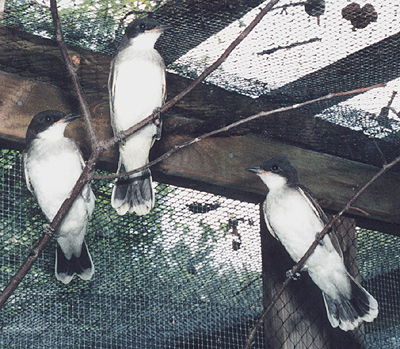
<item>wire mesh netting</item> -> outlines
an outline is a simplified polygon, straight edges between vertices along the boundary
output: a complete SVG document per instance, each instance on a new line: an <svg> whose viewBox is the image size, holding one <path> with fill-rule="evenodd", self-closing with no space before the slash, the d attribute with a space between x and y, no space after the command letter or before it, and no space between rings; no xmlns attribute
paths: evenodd
<svg viewBox="0 0 400 349"><path fill-rule="evenodd" d="M0 346L9 348L241 348L267 301L280 285L292 261L279 265L286 255L283 250L274 264L266 264L262 278L259 210L257 205L161 183L156 188L156 207L149 216L118 216L110 206L111 183L95 181L96 207L86 239L97 270L92 281L86 282L76 278L66 287L54 278L54 241L44 252L2 311ZM300 109L296 115L281 115L238 130L239 134L249 132L266 139L282 140L291 145L378 166L398 155L400 98L397 92L399 88L400 8L398 1L376 0L368 7L363 1L354 19L345 16L350 0L327 1L319 19L305 11L305 2L280 1L233 53L206 81L207 91L178 106L173 113L216 127L255 112L300 102L332 93L384 83L387 87L359 94L355 97L324 101ZM215 60L254 18L266 2L259 0L118 1L67 0L58 2L65 39L75 57L80 59L78 74L86 96L95 99L94 108L101 115L98 105L108 105L107 81L110 61L126 26L134 17L148 15L173 26L156 44L172 75L193 79ZM357 228L353 222L338 228L348 268L379 302L380 317L351 334L329 329L321 295L305 273L289 287L256 337L254 348L400 348L399 259L399 237ZM7 0L0 28L0 71L54 85L69 93L72 89L56 44L41 38L54 39L54 29L47 1ZM0 229L1 259L0 288L4 287L17 270L39 236L46 221L36 202L25 187L19 153L2 148L0 159ZM228 92L217 106L210 101L218 87ZM15 87L14 104L20 107L26 101L18 99L22 84ZM270 250L283 248L273 240Z"/></svg>
<svg viewBox="0 0 400 349"><path fill-rule="evenodd" d="M122 218L110 206L110 183L97 181L93 186L97 198L96 207L86 239L95 263L96 273L92 281L87 282L75 277L70 285L64 285L54 278L54 243L47 248L2 311L0 345L6 348L241 348L250 330L262 312L263 297L258 209L256 205L192 190L161 184L157 185L157 206L149 216L142 217L134 215ZM378 232L356 228L353 222L337 229L348 270L363 283L379 302L380 312L378 319L350 335L357 347L378 348L393 348L399 344L400 305L397 297L399 285L399 238ZM4 287L21 264L47 223L36 202L25 187L20 153L3 148L0 159L1 183L0 215L2 256L1 260L0 287ZM331 337L338 333L325 333L327 320L320 291L310 281L308 275L303 273L299 281L293 281L293 288L281 297L269 320L265 339L259 330L254 348L289 346L295 348L329 348L342 346L332 346ZM276 285L269 284L264 292L276 292ZM346 334L338 329L340 338Z"/></svg>
<svg viewBox="0 0 400 349"><path fill-rule="evenodd" d="M109 183L94 183L93 187L97 198L96 207L86 239L94 261L96 270L94 280L87 283L76 277L67 287L56 280L54 274L54 244L47 248L2 311L0 344L2 348L166 348L170 347L227 348L240 347L262 308L261 264L258 211L255 205L195 191L161 184L157 185L157 206L150 215L143 217L132 215L128 218L118 216L110 205L111 188ZM1 205L0 209L1 261L0 288L4 287L29 253L30 249L42 232L43 224L47 223L37 204L25 187L21 165L21 156L14 151L1 150Z"/></svg>
<svg viewBox="0 0 400 349"><path fill-rule="evenodd" d="M288 1L279 2L215 72L206 79L207 83L256 99L261 108L266 109L300 102L332 93L365 87L384 82L387 87L363 93L340 102L336 100L313 104L300 110L299 114L315 116L336 126L342 126L379 139L378 143L387 160L393 159L398 140L400 99L397 93L399 84L400 68L398 64L400 23L398 19L399 5L397 1L374 0L371 8L360 2L360 20L365 17L367 22L357 23L342 16L349 4L348 0L326 1L319 20L305 11L304 2ZM115 52L126 25L136 16L151 16L166 24L171 24L173 29L164 33L156 45L163 57L170 73L193 79L216 59L254 18L267 3L259 0L245 1L240 0L220 1L199 0L183 1L120 1L96 2L91 0L69 1L59 1L60 16L66 42L78 51L73 53L82 58L78 72L86 94L102 101L108 99L107 82L110 59ZM12 0L7 2L2 24L9 30L0 40L0 67L2 71L60 86L67 91L71 89L56 46L18 36L13 29L47 38L54 38L54 30L47 1ZM353 135L347 136L341 128L333 127L315 142L310 144L311 139L304 128L286 127L284 135L280 124L272 122L268 126L268 132L264 129L251 130L267 138L283 139L298 146L378 166L383 165L371 140ZM229 112L220 111L221 123L244 117L253 111L250 107L238 108L234 105L224 104L222 109ZM216 116L217 108L204 106L204 95L193 104L205 114L192 109L184 115L203 121ZM90 56L86 57L79 48L95 52ZM346 143L346 147L338 148L341 143Z"/></svg>

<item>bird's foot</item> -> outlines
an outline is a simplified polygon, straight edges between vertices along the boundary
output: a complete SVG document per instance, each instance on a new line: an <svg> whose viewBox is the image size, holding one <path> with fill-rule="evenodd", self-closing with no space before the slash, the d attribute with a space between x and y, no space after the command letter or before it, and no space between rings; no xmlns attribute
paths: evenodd
<svg viewBox="0 0 400 349"><path fill-rule="evenodd" d="M43 227L45 234L46 234L52 237L56 238L58 237L58 233L52 228L51 227L49 224L45 224Z"/></svg>
<svg viewBox="0 0 400 349"><path fill-rule="evenodd" d="M116 135L118 142L123 145L125 144L127 136L125 131L121 131L116 134Z"/></svg>
<svg viewBox="0 0 400 349"><path fill-rule="evenodd" d="M297 272L293 274L292 270L289 270L286 272L286 276L290 279L295 280L299 280L301 276L301 274Z"/></svg>
<svg viewBox="0 0 400 349"><path fill-rule="evenodd" d="M160 108L156 108L153 113L153 123L157 126L159 126L162 122L161 114L160 112Z"/></svg>

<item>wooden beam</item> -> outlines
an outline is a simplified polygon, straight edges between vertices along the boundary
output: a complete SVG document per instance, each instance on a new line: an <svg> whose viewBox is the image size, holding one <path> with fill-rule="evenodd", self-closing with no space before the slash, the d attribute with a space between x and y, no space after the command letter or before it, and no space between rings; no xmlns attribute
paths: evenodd
<svg viewBox="0 0 400 349"><path fill-rule="evenodd" d="M17 148L23 148L27 128L33 116L42 111L52 109L56 109L68 113L78 113L78 108L76 100L59 88L51 85L23 78L10 74L0 72L0 138L21 145ZM104 103L99 105L98 101L89 99L90 108L95 116L95 127L100 139L106 139L112 136L108 110L104 112ZM67 134L77 140L85 155L88 156L90 152L90 146L83 121L79 120L68 126L67 130ZM112 149L104 154L103 161L110 161L117 156L115 149Z"/></svg>
<svg viewBox="0 0 400 349"><path fill-rule="evenodd" d="M203 140L182 151L176 153L156 168L169 175L200 181L227 188L232 191L266 195L267 189L260 179L246 171L247 167L258 165L270 158L279 155L288 156L299 173L301 182L311 190L320 200L322 207L336 211L341 209L354 194L377 172L379 168L332 156L303 149L275 141L262 139L254 136L215 137ZM389 172L384 175L359 198L354 208L349 212L357 216L367 217L396 224L400 224L400 174L396 172ZM183 137L164 135L161 144L167 149L184 141Z"/></svg>
<svg viewBox="0 0 400 349"><path fill-rule="evenodd" d="M398 151L394 144L377 139L373 140L362 133L314 117L313 113L314 109L304 108L282 114L278 114L267 118L246 124L231 131L229 135L252 133L264 138L277 140L300 147L376 166L382 166L382 158L376 144L389 162ZM169 111L167 115L177 117L176 128L167 130L166 132L189 133L193 136L212 130L263 110L271 110L281 106L273 99L263 98L255 99L222 89L210 84L202 84ZM0 66L2 70L22 77L52 84L71 94L72 89L57 45L54 41L42 38L0 25ZM107 84L111 57L106 55L74 47L69 47L70 55L80 58L78 73L87 98L91 99L93 116L108 119L108 97ZM167 99L172 98L184 89L192 81L175 74L167 73ZM301 83L306 85L320 78L317 71L306 81ZM325 70L320 71L322 77L326 75ZM183 127L179 126L180 121L184 120ZM298 87L301 91L309 89Z"/></svg>
<svg viewBox="0 0 400 349"><path fill-rule="evenodd" d="M278 114L246 124L232 130L228 135L254 134L262 138L278 140L292 145L376 166L382 166L381 151L389 162L398 151L394 144L380 140L372 140L361 132L357 132L314 117L313 112L309 107L281 114ZM263 110L271 110L281 106L273 99L263 98L255 99L222 89L210 84L202 84L169 111L166 118L174 118L173 127L165 128L166 132L195 136L207 132ZM61 88L68 96L72 90L57 44L51 40L42 38L0 25L0 66L2 70L22 77L52 84ZM108 120L109 110L107 84L111 57L106 55L74 47L69 47L70 55L81 58L78 73L85 93L90 102L93 116L101 121ZM167 73L167 99L172 98L184 89L192 81L175 74ZM313 81L318 79L318 72L313 74ZM325 71L320 71L321 75L326 76ZM302 84L311 84L308 80ZM73 96L67 98L74 100Z"/></svg>
<svg viewBox="0 0 400 349"><path fill-rule="evenodd" d="M351 54L315 72L308 74L301 78L273 91L261 98L275 99L292 103L297 103L333 93L371 86L376 84L385 83L400 77L400 62L392 57L399 57L400 53L400 48L399 44L400 37L400 33L396 33L366 48ZM322 103L320 108L327 108L327 103Z"/></svg>
<svg viewBox="0 0 400 349"><path fill-rule="evenodd" d="M246 133L206 139L176 153L156 167L155 179L175 180L176 184L210 190L228 196L240 195L258 201L268 190L257 177L244 170L248 167L260 164L272 156L285 155L289 157L298 170L303 184L310 188L320 200L322 206L327 209L338 210L342 208L351 196L377 172L379 168L316 152L261 137L252 133ZM26 130L32 117L38 112L48 109L57 109L67 112L76 112L76 101L58 88L50 85L21 78L10 74L0 73L0 138L15 142L23 147ZM351 211L354 215L364 217L367 212L369 218L400 225L400 174L396 172L388 172L356 202L357 209ZM164 119L164 133L161 141L157 142L152 154L153 158L190 138L204 127L204 121L170 115ZM101 139L106 139L112 135L109 118L107 101L100 102L95 99L88 99L89 105L94 117L95 128ZM77 121L67 130L69 135L77 140L87 156L90 150L83 122ZM105 154L101 160L108 168L115 169L118 156L115 148Z"/></svg>

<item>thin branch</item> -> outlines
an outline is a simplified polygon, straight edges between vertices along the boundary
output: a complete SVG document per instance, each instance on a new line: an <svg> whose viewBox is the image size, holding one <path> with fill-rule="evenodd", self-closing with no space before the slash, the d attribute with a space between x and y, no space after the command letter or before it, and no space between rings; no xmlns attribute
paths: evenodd
<svg viewBox="0 0 400 349"><path fill-rule="evenodd" d="M262 117L284 112L300 108L310 104L330 99L347 95L361 93L377 88L387 86L384 84L377 84L377 85L344 92L330 94L311 100L286 107L279 108L274 110L261 112L240 120L221 128L192 139L174 147L156 159L150 162L144 166L129 172L119 174L107 175L101 175L93 174L93 179L99 180L121 178L128 176L135 173L140 172L166 159L174 153L199 141L217 134L229 131L231 129L240 125L256 119Z"/></svg>
<svg viewBox="0 0 400 349"><path fill-rule="evenodd" d="M62 221L77 197L88 182L88 178L102 152L95 149L92 155L77 181L69 197L64 201L56 215L49 226L48 230L54 232L58 229ZM52 237L48 232L45 232L39 240L36 246L31 251L31 252L17 272L0 295L0 309L18 286L37 259L40 254Z"/></svg>
<svg viewBox="0 0 400 349"><path fill-rule="evenodd" d="M89 109L69 55L64 41L57 9L57 4L56 0L50 0L51 4L51 10L56 31L57 40L60 45L62 55L68 71L72 79L85 120L92 143L93 151L88 161L73 189L70 196L65 200L54 218L50 224L50 231L56 231L70 208L74 201L91 178L91 174L97 162L105 150L117 143L119 139L124 139L146 125L154 121L156 113L151 115L138 124L105 142L98 142L91 120ZM231 52L249 33L262 18L273 6L279 0L271 0L256 18L239 36L229 47L218 60L197 79L182 92L173 99L164 105L158 112L164 112L180 101L185 96L199 84L214 70L222 63ZM20 268L0 295L0 309L21 282L51 238L50 234L45 232L40 239Z"/></svg>
<svg viewBox="0 0 400 349"><path fill-rule="evenodd" d="M166 103L159 109L144 119L139 123L135 125L104 142L104 146L108 148L120 141L125 139L148 124L152 123L157 118L157 114L165 112L177 103L201 83L209 75L225 61L230 54L248 35L261 20L272 8L279 0L271 0L260 12L254 19L243 31L229 46L217 60L212 65L205 69L201 75L196 79L180 93Z"/></svg>
<svg viewBox="0 0 400 349"><path fill-rule="evenodd" d="M294 267L290 271L291 275L295 275L296 273L300 272L303 266L307 260L314 251L316 247L319 243L332 227L334 224L351 206L380 176L395 165L400 162L400 156L399 156L389 164L385 165L350 199L344 207L338 214L333 216L332 218L320 233L316 235L316 239L315 240L304 255ZM256 325L252 330L245 345L244 349L250 349L254 340L256 333L260 327L269 311L270 311L273 305L278 299L282 294L292 279L287 278L282 285L278 292L273 296Z"/></svg>
<svg viewBox="0 0 400 349"><path fill-rule="evenodd" d="M79 101L80 106L85 122L86 126L91 142L93 148L97 147L99 143L92 121L89 108L77 75L63 38L63 34L57 8L57 0L50 0L50 8L53 20L54 27L55 27L56 38L59 45L64 62L71 79Z"/></svg>

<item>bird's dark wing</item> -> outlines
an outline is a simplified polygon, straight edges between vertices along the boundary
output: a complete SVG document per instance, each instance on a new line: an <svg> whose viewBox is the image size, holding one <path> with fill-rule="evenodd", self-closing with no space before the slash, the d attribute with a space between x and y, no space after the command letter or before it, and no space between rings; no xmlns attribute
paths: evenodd
<svg viewBox="0 0 400 349"><path fill-rule="evenodd" d="M80 194L85 201L86 202L90 202L91 200L91 188L89 183L85 185ZM83 156L79 148L75 142L73 141L74 142L77 149L77 151L79 155L81 166L82 171L86 165L85 160L84 162Z"/></svg>
<svg viewBox="0 0 400 349"><path fill-rule="evenodd" d="M162 105L163 105L166 99L166 82L165 71L165 67L164 65L163 74L163 78L162 76L163 81L162 86ZM162 127L162 119L163 118L159 117L160 122L159 123L157 126L157 129L155 137L156 140L160 140L161 139Z"/></svg>
<svg viewBox="0 0 400 349"><path fill-rule="evenodd" d="M317 201L317 200L311 191L307 188L305 186L299 185L299 189L301 193L307 200L317 216L319 217L324 224L327 224L329 220L325 213L320 206Z"/></svg>
<svg viewBox="0 0 400 349"><path fill-rule="evenodd" d="M114 122L114 106L115 86L115 74L114 70L115 66L115 60L114 58L111 62L110 69L110 73L108 83L109 96L110 104L110 115L112 127L113 127L114 131L116 130Z"/></svg>
<svg viewBox="0 0 400 349"><path fill-rule="evenodd" d="M26 163L27 161L27 151L24 151L23 154L23 165L25 178L26 184L30 192L34 195L34 190L32 186L28 175Z"/></svg>
<svg viewBox="0 0 400 349"><path fill-rule="evenodd" d="M324 224L325 226L329 221L329 219L318 203L317 200L310 190L304 186L300 185L299 184L299 188L298 188L301 193L307 200L317 216L319 217ZM332 243L332 244L341 257L343 258L343 254L336 234L333 227L332 227L328 233L328 235Z"/></svg>
<svg viewBox="0 0 400 349"><path fill-rule="evenodd" d="M273 237L279 241L281 241L280 240L273 229L272 228L269 223L267 215L265 213L267 212L266 207L266 200L263 204L263 210L264 214L265 222L270 233Z"/></svg>

